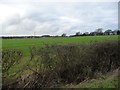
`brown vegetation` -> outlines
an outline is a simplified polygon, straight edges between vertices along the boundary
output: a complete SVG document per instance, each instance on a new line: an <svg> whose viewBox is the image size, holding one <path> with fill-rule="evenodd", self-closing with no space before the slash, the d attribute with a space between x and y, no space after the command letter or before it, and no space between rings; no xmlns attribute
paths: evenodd
<svg viewBox="0 0 120 90"><path fill-rule="evenodd" d="M14 85L9 84L8 85L3 87L13 87L28 88L32 88L51 87L59 87L59 85L64 84L75 83L79 83L87 79L96 78L99 73L104 74L118 68L120 65L120 61L119 56L120 48L118 48L119 44L118 43L119 41L117 40L115 41L97 42L96 43L84 44L78 44L60 45L46 45L43 47L35 47L35 46L30 49L31 57L31 62L35 63L34 64L34 69L33 66L32 68L30 64L27 66L29 70L33 71L33 74L30 75L23 80L16 80ZM9 56L4 56L4 54L3 53L3 58L7 60L7 59L5 58ZM11 57L9 57L9 58L13 58ZM19 54L14 54L17 55ZM19 57L18 55L18 57L17 60Z"/></svg>

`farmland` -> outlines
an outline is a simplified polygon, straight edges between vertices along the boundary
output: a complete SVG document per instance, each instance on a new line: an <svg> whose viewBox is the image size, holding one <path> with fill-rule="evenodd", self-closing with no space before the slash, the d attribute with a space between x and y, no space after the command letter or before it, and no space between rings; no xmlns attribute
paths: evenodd
<svg viewBox="0 0 120 90"><path fill-rule="evenodd" d="M3 87L8 87L31 88L52 87L62 87L69 88L71 87L76 88L84 87L88 86L88 88L97 87L95 88L102 87L110 87L112 84L112 88L114 88L118 87L118 78L117 73L119 72L115 73L115 77L113 77L114 75L109 74L110 79L106 77L106 74L113 71L113 70L119 70L120 62L118 59L119 52L118 51L118 35L111 35L109 36L91 36L69 37L64 37L37 38L7 39L3 39L2 42L2 49L3 49L2 53L3 67L5 68L2 68L3 72ZM100 83L100 86L97 85L97 82ZM101 83L105 83L106 84L101 84ZM88 82L92 82L91 84ZM104 77L105 74L105 79Z"/></svg>
<svg viewBox="0 0 120 90"><path fill-rule="evenodd" d="M5 49L18 49L22 50L25 56L28 56L29 54L29 49L30 47L35 45L36 46L43 46L45 44L71 44L86 43L92 43L98 41L114 40L117 40L118 38L118 36L116 35L112 35L110 36L92 36L76 37L67 37L51 38L32 38L16 39L3 39L2 42L2 48Z"/></svg>

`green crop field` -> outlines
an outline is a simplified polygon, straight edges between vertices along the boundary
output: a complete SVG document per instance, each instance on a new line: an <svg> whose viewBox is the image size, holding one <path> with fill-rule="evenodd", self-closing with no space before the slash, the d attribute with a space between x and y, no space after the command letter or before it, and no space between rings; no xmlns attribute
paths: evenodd
<svg viewBox="0 0 120 90"><path fill-rule="evenodd" d="M16 39L3 39L2 42L2 48L5 49L9 49L7 48L12 49L18 49L22 50L25 56L28 56L29 54L29 49L30 47L35 45L36 46L41 46L45 44L71 44L86 43L90 43L98 41L114 40L117 40L118 39L118 35L112 35L110 36L88 36L72 37L65 37L49 38L32 38Z"/></svg>

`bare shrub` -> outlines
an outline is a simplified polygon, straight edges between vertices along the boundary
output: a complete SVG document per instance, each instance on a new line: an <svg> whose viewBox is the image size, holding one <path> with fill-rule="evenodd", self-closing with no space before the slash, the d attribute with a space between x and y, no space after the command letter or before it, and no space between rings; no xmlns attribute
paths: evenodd
<svg viewBox="0 0 120 90"><path fill-rule="evenodd" d="M118 48L119 44L120 43L116 40L117 41L112 41L100 42L85 44L77 44L59 45L46 45L43 47L31 47L30 51L31 55L31 60L34 64L34 67L31 67L31 65L28 66L28 69L34 72L27 78L25 78L24 82L24 84L22 80L19 84L15 84L20 87L31 88L51 87L55 87L59 86L59 84L78 83L86 79L95 78L97 74L104 74L119 67L120 65L120 60L118 59L120 48Z"/></svg>

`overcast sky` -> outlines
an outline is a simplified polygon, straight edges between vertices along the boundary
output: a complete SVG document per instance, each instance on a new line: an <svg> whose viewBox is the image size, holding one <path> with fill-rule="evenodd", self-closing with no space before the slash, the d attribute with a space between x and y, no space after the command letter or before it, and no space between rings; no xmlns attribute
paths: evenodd
<svg viewBox="0 0 120 90"><path fill-rule="evenodd" d="M51 2L47 2L50 0L44 0L44 2L42 2L42 0L32 0L0 0L0 31L1 29L0 35L34 35L34 31L36 34L37 35L43 35L47 34L54 35L62 35L60 34L65 33L68 35L74 34L77 32L88 32L95 31L95 29L99 28L103 28L104 30L108 29L112 29L113 30L118 29L118 4L117 0L112 0L115 1L117 2L109 2L109 0L103 0L107 2L90 2L90 0L87 0L87 2L78 2L78 0L73 0L77 2L72 2L72 0L71 0L68 2L67 0L60 2L58 0L55 2L54 3L55 0ZM92 0L94 1L96 0Z"/></svg>

